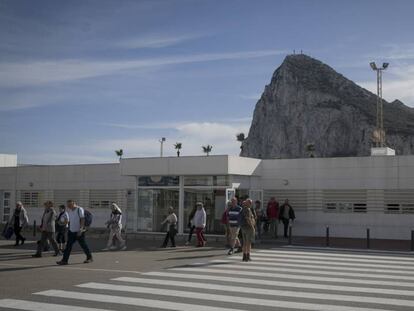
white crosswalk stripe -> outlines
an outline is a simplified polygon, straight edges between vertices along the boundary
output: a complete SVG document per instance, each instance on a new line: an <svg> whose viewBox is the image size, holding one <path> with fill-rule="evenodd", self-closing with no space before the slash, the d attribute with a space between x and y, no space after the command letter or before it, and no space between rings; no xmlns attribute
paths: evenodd
<svg viewBox="0 0 414 311"><path fill-rule="evenodd" d="M252 255L253 261L247 263L241 262L241 256L232 256L195 265L178 266L156 271L119 276L102 282L89 282L75 285L72 289L64 290L54 289L33 293L33 300L0 299L0 308L34 311L99 311L121 310L126 308L144 310L215 311L278 310L360 311L414 311L414 262L411 257L402 255L358 253L331 251L295 249L283 249L257 250Z"/></svg>

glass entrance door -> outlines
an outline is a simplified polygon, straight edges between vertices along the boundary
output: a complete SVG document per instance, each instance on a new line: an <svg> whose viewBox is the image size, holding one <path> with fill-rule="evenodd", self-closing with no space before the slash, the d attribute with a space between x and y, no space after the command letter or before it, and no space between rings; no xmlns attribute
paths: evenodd
<svg viewBox="0 0 414 311"><path fill-rule="evenodd" d="M207 215L205 233L222 233L224 229L223 230L222 226L220 222L222 214L226 205L225 189L214 189L208 190L196 189L192 189L186 188L184 191L184 220L185 222L184 231L187 232L189 231L189 226L188 224L190 220L189 217L197 202L203 203Z"/></svg>
<svg viewBox="0 0 414 311"><path fill-rule="evenodd" d="M161 223L168 215L168 208L172 206L178 219L179 191L174 189L138 189L138 211L137 215L138 219L137 226L137 231L147 231L158 232L166 230L166 225L161 225Z"/></svg>

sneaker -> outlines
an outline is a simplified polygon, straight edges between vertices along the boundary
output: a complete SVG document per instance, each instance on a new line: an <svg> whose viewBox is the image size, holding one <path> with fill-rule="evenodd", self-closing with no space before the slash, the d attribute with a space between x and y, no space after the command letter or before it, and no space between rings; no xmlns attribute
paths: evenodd
<svg viewBox="0 0 414 311"><path fill-rule="evenodd" d="M189 244L191 243L187 241L186 243L185 241L185 246L191 245Z"/></svg>
<svg viewBox="0 0 414 311"><path fill-rule="evenodd" d="M111 249L107 247L103 249L101 250L103 251L109 251Z"/></svg>
<svg viewBox="0 0 414 311"><path fill-rule="evenodd" d="M92 258L88 258L82 263L86 263L84 264L89 263L93 262L93 258L91 257Z"/></svg>
<svg viewBox="0 0 414 311"><path fill-rule="evenodd" d="M62 260L60 261L55 262L59 265L68 265L68 262Z"/></svg>
<svg viewBox="0 0 414 311"><path fill-rule="evenodd" d="M228 255L232 255L234 253L234 249L232 248L228 251Z"/></svg>
<svg viewBox="0 0 414 311"><path fill-rule="evenodd" d="M42 257L42 255L38 253L34 254L31 256L34 258L38 258Z"/></svg>
<svg viewBox="0 0 414 311"><path fill-rule="evenodd" d="M125 251L127 248L127 246L125 245L119 249L122 251Z"/></svg>

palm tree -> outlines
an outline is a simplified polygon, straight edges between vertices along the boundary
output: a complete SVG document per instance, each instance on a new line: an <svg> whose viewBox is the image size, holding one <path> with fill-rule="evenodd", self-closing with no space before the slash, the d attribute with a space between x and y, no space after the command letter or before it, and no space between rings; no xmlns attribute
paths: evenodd
<svg viewBox="0 0 414 311"><path fill-rule="evenodd" d="M206 153L207 156L209 156L209 154L212 150L213 147L210 145L205 145L207 146L202 146L203 152Z"/></svg>
<svg viewBox="0 0 414 311"><path fill-rule="evenodd" d="M313 143L309 143L307 144L306 144L305 148L308 153L309 157L313 158L316 156L314 155L315 149L315 145Z"/></svg>
<svg viewBox="0 0 414 311"><path fill-rule="evenodd" d="M243 143L246 138L245 139L245 134L243 133L240 133L236 134L236 137L237 141L241 142L240 149L243 150Z"/></svg>
<svg viewBox="0 0 414 311"><path fill-rule="evenodd" d="M174 145L174 147L177 151L177 157L181 156L180 155L180 149L182 149L182 143L178 142L177 141Z"/></svg>
<svg viewBox="0 0 414 311"><path fill-rule="evenodd" d="M115 150L116 155L120 158L119 159L120 161L123 155L123 149L118 149L120 150Z"/></svg>

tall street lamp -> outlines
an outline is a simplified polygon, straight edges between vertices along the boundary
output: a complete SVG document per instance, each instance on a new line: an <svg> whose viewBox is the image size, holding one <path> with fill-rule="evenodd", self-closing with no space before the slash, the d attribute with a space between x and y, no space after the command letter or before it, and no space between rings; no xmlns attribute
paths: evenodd
<svg viewBox="0 0 414 311"><path fill-rule="evenodd" d="M389 63L383 63L381 68L377 67L376 63L371 61L370 65L373 70L376 71L377 75L377 103L376 126L376 135L378 139L377 140L377 147L385 147L385 135L383 119L383 109L382 86L382 71L386 69L389 65Z"/></svg>
<svg viewBox="0 0 414 311"><path fill-rule="evenodd" d="M159 141L161 145L160 146L160 157L163 157L163 144L166 140L165 136L164 138L163 136Z"/></svg>

